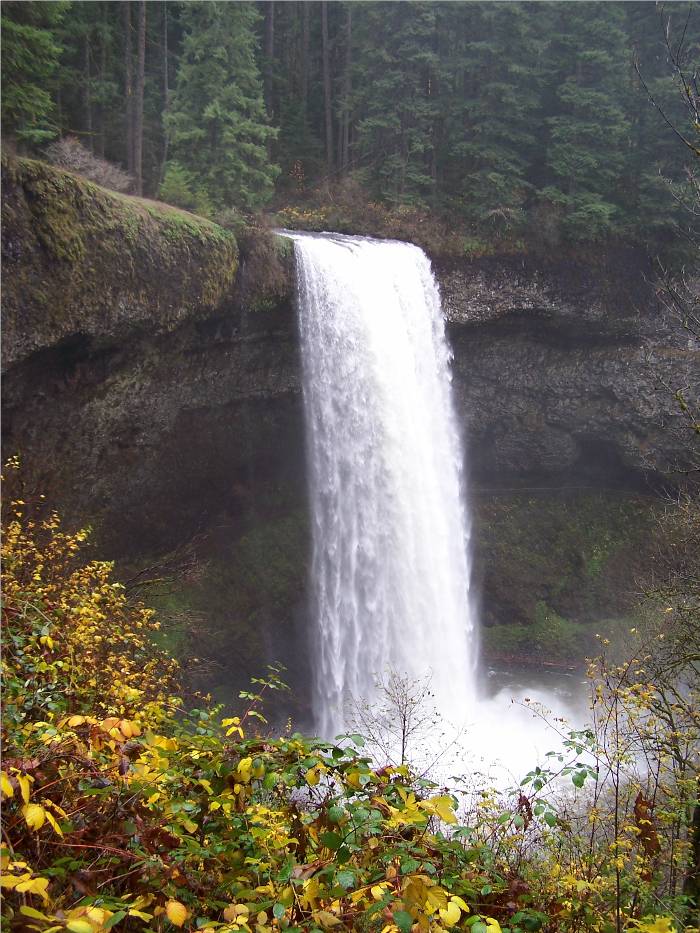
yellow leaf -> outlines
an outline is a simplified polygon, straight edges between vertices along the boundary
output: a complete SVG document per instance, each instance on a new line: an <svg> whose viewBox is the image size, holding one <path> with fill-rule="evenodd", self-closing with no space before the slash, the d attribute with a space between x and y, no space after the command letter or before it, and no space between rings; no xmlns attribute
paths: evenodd
<svg viewBox="0 0 700 933"><path fill-rule="evenodd" d="M2 771L0 774L0 785L3 797L14 797L14 789L12 785L6 772Z"/></svg>
<svg viewBox="0 0 700 933"><path fill-rule="evenodd" d="M499 923L496 919L487 917L485 920L486 925L489 931L493 931L493 933L503 933Z"/></svg>
<svg viewBox="0 0 700 933"><path fill-rule="evenodd" d="M101 721L100 726L103 731L108 732L119 724L119 718L114 716L110 716Z"/></svg>
<svg viewBox="0 0 700 933"><path fill-rule="evenodd" d="M30 829L37 831L41 828L46 820L46 812L42 806L38 804L28 803L21 809L26 822Z"/></svg>
<svg viewBox="0 0 700 933"><path fill-rule="evenodd" d="M237 904L231 904L226 907L223 912L223 917L227 922L231 922L235 921L237 917L245 917L249 915L249 910L245 905Z"/></svg>
<svg viewBox="0 0 700 933"><path fill-rule="evenodd" d="M48 903L47 889L49 884L49 880L41 877L22 881L16 885L16 890L21 893L26 893L35 894L41 897L45 903Z"/></svg>
<svg viewBox="0 0 700 933"><path fill-rule="evenodd" d="M318 784L320 778L318 770L316 768L312 768L306 771L305 778L309 785L314 786Z"/></svg>
<svg viewBox="0 0 700 933"><path fill-rule="evenodd" d="M432 886L427 890L426 901L426 909L428 913L432 913L437 910L445 909L447 906L447 896L444 890L438 886Z"/></svg>
<svg viewBox="0 0 700 933"><path fill-rule="evenodd" d="M470 909L466 902L458 895L452 895L450 898L451 901L457 904L464 913L469 913Z"/></svg>
<svg viewBox="0 0 700 933"><path fill-rule="evenodd" d="M445 822L453 824L458 821L454 813L452 799L448 796L444 795L431 798L421 804L422 809L437 816Z"/></svg>
<svg viewBox="0 0 700 933"><path fill-rule="evenodd" d="M73 728L82 725L86 722L86 717L79 715L74 715L67 720L66 724L69 728Z"/></svg>
<svg viewBox="0 0 700 933"><path fill-rule="evenodd" d="M374 899L378 901L381 900L384 895L384 888L380 885L376 885L371 887L371 893Z"/></svg>
<svg viewBox="0 0 700 933"><path fill-rule="evenodd" d="M461 909L452 899L445 908L439 909L439 915L442 921L448 926L453 926L458 923L461 915Z"/></svg>
<svg viewBox="0 0 700 933"><path fill-rule="evenodd" d="M249 783L252 766L252 758L247 757L239 761L237 771L239 778L243 783Z"/></svg>
<svg viewBox="0 0 700 933"><path fill-rule="evenodd" d="M69 920L66 925L67 929L75 933L93 933L93 926L88 920L73 919L75 920Z"/></svg>
<svg viewBox="0 0 700 933"><path fill-rule="evenodd" d="M60 826L56 820L52 813L47 810L44 813L46 818L55 831L59 836L63 836L63 832Z"/></svg>
<svg viewBox="0 0 700 933"><path fill-rule="evenodd" d="M24 905L20 906L20 913L31 918L40 920L49 921L50 919L49 917L37 910L31 907Z"/></svg>
<svg viewBox="0 0 700 933"><path fill-rule="evenodd" d="M171 923L178 927L182 927L187 919L188 915L188 910L183 904L175 900L170 900L166 905L166 914Z"/></svg>
<svg viewBox="0 0 700 933"><path fill-rule="evenodd" d="M25 804L29 804L30 794L30 777L25 774L18 774L17 779L20 787L22 798Z"/></svg>
<svg viewBox="0 0 700 933"><path fill-rule="evenodd" d="M327 910L319 910L313 912L313 919L323 927L323 929L328 929L340 925L342 921Z"/></svg>

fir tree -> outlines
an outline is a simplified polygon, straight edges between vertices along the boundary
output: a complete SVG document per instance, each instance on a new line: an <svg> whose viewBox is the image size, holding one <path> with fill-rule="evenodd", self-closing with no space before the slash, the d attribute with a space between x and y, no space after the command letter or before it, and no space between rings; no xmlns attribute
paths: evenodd
<svg viewBox="0 0 700 933"><path fill-rule="evenodd" d="M528 175L537 153L536 133L541 117L543 21L547 14L546 7L528 3L481 3L448 5L448 33L456 38L449 69L451 92L448 108L449 141L447 147L450 197L458 199L465 215L487 228L491 233L523 228L526 200L532 187Z"/></svg>
<svg viewBox="0 0 700 933"><path fill-rule="evenodd" d="M7 0L2 5L1 27L2 31L2 117L4 133L20 142L36 145L52 138L58 133L54 118L55 107L52 97L52 79L57 67L61 48L55 34L68 5L64 2L42 3Z"/></svg>
<svg viewBox="0 0 700 933"><path fill-rule="evenodd" d="M436 8L432 3L381 3L357 4L358 52L353 83L358 89L353 96L353 105L362 115L357 125L358 140L356 158L375 193L390 200L407 203L426 201L434 191L435 171L435 128L438 112L435 78L437 63L435 44Z"/></svg>
<svg viewBox="0 0 700 933"><path fill-rule="evenodd" d="M562 212L562 226L569 238L576 240L599 239L618 231L621 217L616 202L625 167L625 153L628 146L629 121L622 106L629 77L629 58L626 36L623 30L625 13L622 5L597 3L559 4L550 6L554 27L551 46L547 56L550 95L547 103L551 114L546 121L549 128L546 162L552 181L542 189L542 195Z"/></svg>
<svg viewBox="0 0 700 933"><path fill-rule="evenodd" d="M276 171L268 161L267 142L275 132L267 123L260 73L255 59L257 44L255 29L257 14L252 4L213 1L205 3L189 3L184 6L182 14L185 33L174 93L166 120L172 158L193 175L215 207L234 206L245 210L256 209L265 202L271 193Z"/></svg>

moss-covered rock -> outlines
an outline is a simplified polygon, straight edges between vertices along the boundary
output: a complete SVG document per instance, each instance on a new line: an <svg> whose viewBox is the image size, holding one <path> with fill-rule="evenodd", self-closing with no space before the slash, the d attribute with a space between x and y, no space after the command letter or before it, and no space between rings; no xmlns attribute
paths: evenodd
<svg viewBox="0 0 700 933"><path fill-rule="evenodd" d="M3 203L2 213L3 295L3 367L78 333L109 344L123 339L129 332L142 329L152 334L170 331L189 318L206 318L230 296L238 268L238 248L233 234L207 220L163 204L110 192L80 177L37 161L4 158L2 165Z"/></svg>
<svg viewBox="0 0 700 933"><path fill-rule="evenodd" d="M655 526L662 503L649 497L618 490L596 492L551 490L536 492L505 493L477 497L475 505L475 582L481 593L481 611L484 627L482 645L486 656L497 659L579 661L595 647L595 634L606 634L635 606L640 593L634 579L642 576L653 555Z"/></svg>

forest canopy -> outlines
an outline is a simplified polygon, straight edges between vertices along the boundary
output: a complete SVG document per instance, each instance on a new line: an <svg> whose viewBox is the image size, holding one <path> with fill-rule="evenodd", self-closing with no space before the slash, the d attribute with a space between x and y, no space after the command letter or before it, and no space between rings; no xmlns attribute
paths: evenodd
<svg viewBox="0 0 700 933"><path fill-rule="evenodd" d="M355 200L435 213L476 241L539 242L549 246L621 239L642 245L654 254L676 239L677 202L669 194L669 183L682 183L688 155L669 132L663 116L678 127L688 122L669 59L682 47L681 68L697 61L700 36L698 13L689 3L258 2L7 2L2 5L4 133L21 148L37 149L60 136L73 135L93 154L122 166L133 179L133 192L156 196L203 213L319 203L318 192L350 186Z"/></svg>

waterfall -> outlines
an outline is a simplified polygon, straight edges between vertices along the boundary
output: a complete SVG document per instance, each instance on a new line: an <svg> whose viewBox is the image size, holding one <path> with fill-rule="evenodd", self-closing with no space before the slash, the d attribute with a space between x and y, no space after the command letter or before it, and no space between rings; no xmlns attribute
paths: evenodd
<svg viewBox="0 0 700 933"><path fill-rule="evenodd" d="M438 288L427 258L420 248L405 243L327 234L321 236L287 233L295 240L313 545L312 577L315 624L312 643L316 729L326 738L345 730L348 698L372 700L376 675L390 670L419 680L430 673L436 707L452 721L469 716L474 695L473 615L469 599L468 523L462 491L462 460L450 386L450 352L446 341Z"/></svg>

